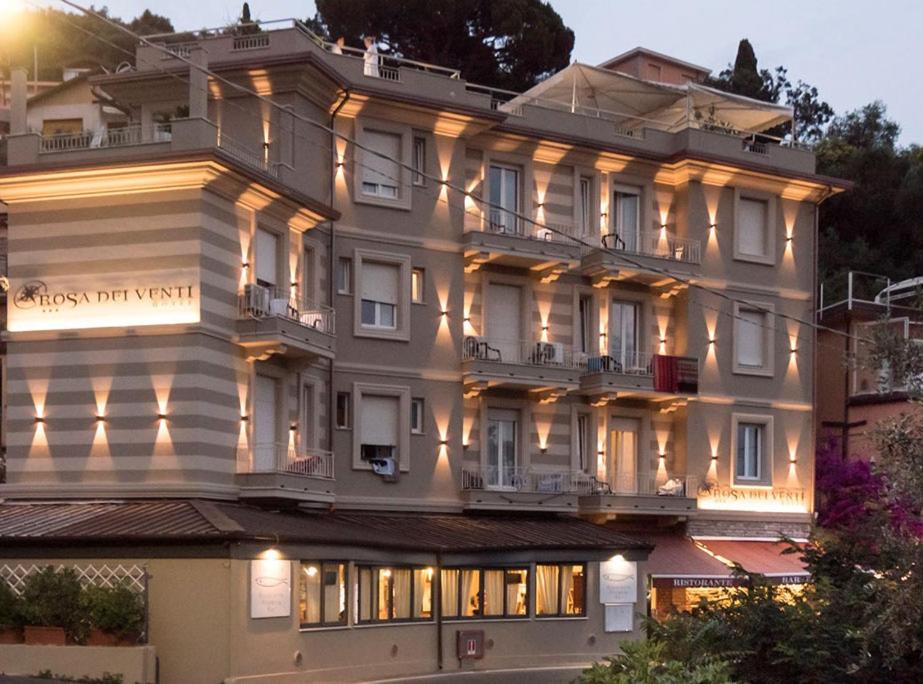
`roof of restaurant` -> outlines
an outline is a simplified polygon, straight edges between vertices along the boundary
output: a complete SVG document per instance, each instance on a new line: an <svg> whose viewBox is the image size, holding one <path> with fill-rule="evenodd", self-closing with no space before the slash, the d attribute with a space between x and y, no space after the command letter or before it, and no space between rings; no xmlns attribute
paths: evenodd
<svg viewBox="0 0 923 684"><path fill-rule="evenodd" d="M448 552L547 550L647 550L650 545L607 528L575 518L555 516L504 515L343 513L339 512L273 511L240 504L192 500L162 501L18 503L0 503L0 541L4 544L174 543L271 540L281 543L297 543L366 546L372 548Z"/></svg>

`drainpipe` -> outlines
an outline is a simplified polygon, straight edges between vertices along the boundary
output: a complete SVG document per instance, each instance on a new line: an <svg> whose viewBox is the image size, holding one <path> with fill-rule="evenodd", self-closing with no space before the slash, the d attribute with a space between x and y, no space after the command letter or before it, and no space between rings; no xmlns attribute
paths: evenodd
<svg viewBox="0 0 923 684"><path fill-rule="evenodd" d="M350 91L346 88L342 93L342 97L330 115L329 126L331 130L330 139L330 177L328 205L334 209L336 175L338 170L337 163L337 150L335 130L335 123L337 115L350 99ZM328 299L330 307L335 309L336 283L335 234L335 221L330 219L329 224L328 257ZM334 359L330 359L328 367L328 440L331 452L333 452L333 445L335 424L336 394L334 390Z"/></svg>
<svg viewBox="0 0 923 684"><path fill-rule="evenodd" d="M437 670L443 671L443 640L442 603L442 591L441 574L442 564L441 553L437 551L436 555L435 580L435 590L434 610L436 618L437 640L436 638L437 658Z"/></svg>

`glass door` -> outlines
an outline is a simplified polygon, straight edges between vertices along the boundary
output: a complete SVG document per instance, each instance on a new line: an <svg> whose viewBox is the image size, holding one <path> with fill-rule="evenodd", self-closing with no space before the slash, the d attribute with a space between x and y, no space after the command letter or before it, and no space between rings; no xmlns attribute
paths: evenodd
<svg viewBox="0 0 923 684"><path fill-rule="evenodd" d="M615 248L633 252L639 251L640 195L634 192L616 191L613 198L615 225L617 238Z"/></svg>
<svg viewBox="0 0 923 684"><path fill-rule="evenodd" d="M615 300L611 303L609 323L609 353L616 362L616 372L625 372L636 368L640 365L638 357L638 305L633 302Z"/></svg>
<svg viewBox="0 0 923 684"><path fill-rule="evenodd" d="M519 233L519 223L517 215L519 208L518 190L519 186L519 173L517 169L503 166L495 166L491 165L489 171L490 207L489 211L491 230L495 232L514 233Z"/></svg>
<svg viewBox="0 0 923 684"><path fill-rule="evenodd" d="M517 420L510 418L497 416L489 418L488 424L486 485L491 488L510 489L515 487L517 475Z"/></svg>
<svg viewBox="0 0 923 684"><path fill-rule="evenodd" d="M610 483L613 493L636 494L638 490L637 463L638 459L639 425L637 419L613 418L610 424L610 445L608 470Z"/></svg>
<svg viewBox="0 0 923 684"><path fill-rule="evenodd" d="M254 405L253 444L253 466L254 472L271 472L275 471L276 446L278 422L277 399L277 379L262 375L256 375L255 382Z"/></svg>

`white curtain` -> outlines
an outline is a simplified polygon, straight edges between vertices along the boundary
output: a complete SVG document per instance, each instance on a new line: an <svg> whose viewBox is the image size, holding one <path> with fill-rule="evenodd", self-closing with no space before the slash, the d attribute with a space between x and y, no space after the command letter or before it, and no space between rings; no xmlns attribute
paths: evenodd
<svg viewBox="0 0 923 684"><path fill-rule="evenodd" d="M427 618L432 616L432 582L433 572L431 568L418 568L413 571L414 587L414 595L413 618Z"/></svg>
<svg viewBox="0 0 923 684"><path fill-rule="evenodd" d="M472 616L482 614L480 603L478 595L479 590L480 570L461 570L461 589L462 611L462 616Z"/></svg>
<svg viewBox="0 0 923 684"><path fill-rule="evenodd" d="M525 599L527 594L527 583L528 571L524 569L518 570L508 570L507 577L506 591L507 597L507 615L527 615Z"/></svg>
<svg viewBox="0 0 923 684"><path fill-rule="evenodd" d="M323 618L324 622L331 623L340 622L345 613L345 566L341 564L324 564L323 571L324 614Z"/></svg>
<svg viewBox="0 0 923 684"><path fill-rule="evenodd" d="M411 615L410 611L411 605L411 569L395 569L393 572L393 591L394 619L408 619Z"/></svg>
<svg viewBox="0 0 923 684"><path fill-rule="evenodd" d="M455 569L443 569L441 577L441 597L442 613L444 617L454 617L458 616L458 586L459 570Z"/></svg>
<svg viewBox="0 0 923 684"><path fill-rule="evenodd" d="M558 587L559 567L555 565L536 565L536 613L540 615L545 614L557 614L559 611L558 600Z"/></svg>
<svg viewBox="0 0 923 684"><path fill-rule="evenodd" d="M301 624L315 624L320 622L320 583L322 574L318 564L302 564L301 583L300 620Z"/></svg>
<svg viewBox="0 0 923 684"><path fill-rule="evenodd" d="M484 615L503 615L504 587L504 571L500 570L485 570L484 589Z"/></svg>

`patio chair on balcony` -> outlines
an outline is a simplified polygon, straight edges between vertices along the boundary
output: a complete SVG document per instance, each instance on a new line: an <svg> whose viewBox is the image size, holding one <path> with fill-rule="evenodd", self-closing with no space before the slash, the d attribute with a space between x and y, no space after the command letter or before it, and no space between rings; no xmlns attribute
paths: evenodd
<svg viewBox="0 0 923 684"><path fill-rule="evenodd" d="M591 494L598 495L611 495L613 492L610 483L604 480L600 480L596 475L591 475L588 477L589 481L589 490Z"/></svg>
<svg viewBox="0 0 923 684"><path fill-rule="evenodd" d="M600 372L611 372L622 373L622 363L609 355L598 356L590 357L587 362L587 369L589 373Z"/></svg>
<svg viewBox="0 0 923 684"><path fill-rule="evenodd" d="M486 342L474 336L469 336L464 339L463 348L465 358L471 359L502 362L502 355L499 349L491 346Z"/></svg>
<svg viewBox="0 0 923 684"><path fill-rule="evenodd" d="M608 249L626 249L626 244L623 238L617 233L610 233L603 236L601 240L603 248Z"/></svg>

